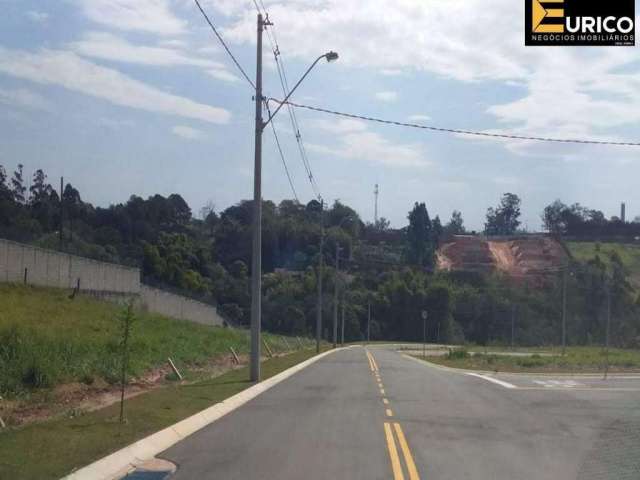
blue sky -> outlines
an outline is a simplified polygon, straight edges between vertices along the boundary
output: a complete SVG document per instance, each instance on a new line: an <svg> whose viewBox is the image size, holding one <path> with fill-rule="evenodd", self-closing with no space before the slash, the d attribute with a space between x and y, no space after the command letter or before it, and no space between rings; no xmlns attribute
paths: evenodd
<svg viewBox="0 0 640 480"><path fill-rule="evenodd" d="M0 0L0 162L10 171L21 161L28 175L43 167L54 185L61 174L78 188L85 199L100 205L125 201L130 194L181 193L196 212L209 201L219 210L252 195L253 141L253 108L250 89L221 48L191 0ZM637 47L523 47L524 2L509 0L265 0L291 84L317 56L331 49L340 52L339 62L319 64L293 97L295 101L350 112L423 124L495 132L605 140L640 141L640 58ZM639 148L543 144L521 141L489 140L372 124L298 109L300 129L319 188L326 201L341 200L356 208L365 220L373 220L373 184L380 183L379 213L400 228L414 201L425 201L431 214L448 220L453 209L461 210L467 227L481 229L487 207L496 204L502 192L515 192L523 199L523 222L530 230L540 229L540 211L556 198L617 214L620 201L626 201L630 217L640 214L640 152ZM251 77L255 70L255 8L251 0L202 0L203 5ZM304 203L314 198L284 109L275 122L298 196ZM293 197L269 130L264 137L263 197L277 201ZM269 43L265 37L265 94L282 96Z"/></svg>

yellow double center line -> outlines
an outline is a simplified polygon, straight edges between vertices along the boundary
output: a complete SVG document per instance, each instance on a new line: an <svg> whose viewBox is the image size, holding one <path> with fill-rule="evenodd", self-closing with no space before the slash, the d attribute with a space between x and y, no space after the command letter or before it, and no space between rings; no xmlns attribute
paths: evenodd
<svg viewBox="0 0 640 480"><path fill-rule="evenodd" d="M403 458L408 480L420 480L420 478L407 441L403 431L399 423L395 422L384 422L384 429L394 480L405 480L402 461L398 451L398 445ZM389 403L382 382L377 364L372 354L366 349L367 358L369 362L370 368L377 382L384 405L388 407ZM385 411L387 417L393 417L393 413L391 409L387 407Z"/></svg>
<svg viewBox="0 0 640 480"><path fill-rule="evenodd" d="M375 373L375 374L379 376L379 372L377 364L372 354L367 350L366 352L369 362L371 371Z"/></svg>
<svg viewBox="0 0 640 480"><path fill-rule="evenodd" d="M394 422L393 425L400 449L404 458L409 480L419 480L420 478L414 461L409 447L401 427L399 423ZM393 431L389 422L385 422L384 427L387 444L393 472L394 480L403 480L405 479L401 463L395 441Z"/></svg>

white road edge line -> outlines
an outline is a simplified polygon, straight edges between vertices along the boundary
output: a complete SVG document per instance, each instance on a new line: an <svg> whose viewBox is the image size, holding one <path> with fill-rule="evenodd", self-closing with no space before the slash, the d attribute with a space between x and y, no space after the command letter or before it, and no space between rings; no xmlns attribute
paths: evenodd
<svg viewBox="0 0 640 480"><path fill-rule="evenodd" d="M496 384L508 389L515 389L519 388L517 386L507 382L502 381L492 377L476 373L469 372L465 372L466 375L477 377Z"/></svg>
<svg viewBox="0 0 640 480"><path fill-rule="evenodd" d="M351 346L343 348L333 349L315 356L288 369L270 378L252 386L228 398L177 423L117 451L64 477L64 480L112 480L121 478L138 466L199 430L209 425L258 396L262 393L324 357L339 350L354 348L358 346Z"/></svg>

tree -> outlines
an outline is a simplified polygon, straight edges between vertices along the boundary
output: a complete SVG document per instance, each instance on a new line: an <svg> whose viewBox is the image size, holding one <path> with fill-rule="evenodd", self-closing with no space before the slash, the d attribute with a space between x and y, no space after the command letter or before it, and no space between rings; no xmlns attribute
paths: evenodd
<svg viewBox="0 0 640 480"><path fill-rule="evenodd" d="M439 244L444 231L440 219L438 215L437 214L432 223L432 233L433 243L436 248Z"/></svg>
<svg viewBox="0 0 640 480"><path fill-rule="evenodd" d="M434 246L432 236L433 232L432 225L425 203L420 203L416 202L413 209L408 214L409 225L407 228L407 254L409 262L421 266L433 266L434 257Z"/></svg>
<svg viewBox="0 0 640 480"><path fill-rule="evenodd" d="M557 235L561 235L566 233L566 225L564 221L564 213L568 207L558 199L546 207L545 208L542 215L543 225L544 228L551 233Z"/></svg>
<svg viewBox="0 0 640 480"><path fill-rule="evenodd" d="M380 217L374 224L374 228L379 231L385 231L389 229L390 225L390 221L384 217Z"/></svg>
<svg viewBox="0 0 640 480"><path fill-rule="evenodd" d="M460 235L466 233L465 226L464 228L462 215L460 211L454 210L452 213L451 218L444 228L444 233L448 235Z"/></svg>
<svg viewBox="0 0 640 480"><path fill-rule="evenodd" d="M12 196L11 191L7 183L7 174L5 168L0 164L0 201L5 201L10 200Z"/></svg>
<svg viewBox="0 0 640 480"><path fill-rule="evenodd" d="M26 200L26 187L24 186L23 171L23 164L18 164L17 168L14 172L13 177L11 180L12 187L11 189L13 196L14 201L19 204L25 204Z"/></svg>
<svg viewBox="0 0 640 480"><path fill-rule="evenodd" d="M485 227L485 233L488 235L514 235L520 224L519 220L521 200L517 195L510 193L505 193L502 197L500 205L496 208L489 208L487 211Z"/></svg>
<svg viewBox="0 0 640 480"><path fill-rule="evenodd" d="M46 201L50 195L53 190L52 186L46 183L47 177L43 170L39 169L34 173L32 183L29 189L30 196L29 199L29 203L32 205L40 203Z"/></svg>

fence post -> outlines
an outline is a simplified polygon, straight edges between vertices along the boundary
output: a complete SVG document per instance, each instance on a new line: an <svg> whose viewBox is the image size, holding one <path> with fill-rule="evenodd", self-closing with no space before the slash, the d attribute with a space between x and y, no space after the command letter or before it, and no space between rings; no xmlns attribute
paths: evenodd
<svg viewBox="0 0 640 480"><path fill-rule="evenodd" d="M232 354L236 364L239 364L240 362L240 361L234 349L230 346L229 348Z"/></svg>
<svg viewBox="0 0 640 480"><path fill-rule="evenodd" d="M27 285L28 269L29 268L25 267L24 272L24 285Z"/></svg>
<svg viewBox="0 0 640 480"><path fill-rule="evenodd" d="M273 356L273 354L266 340L266 339L263 338L263 343L268 353L270 358L274 357Z"/></svg>

